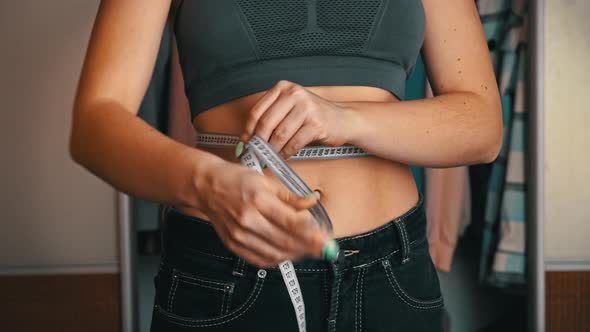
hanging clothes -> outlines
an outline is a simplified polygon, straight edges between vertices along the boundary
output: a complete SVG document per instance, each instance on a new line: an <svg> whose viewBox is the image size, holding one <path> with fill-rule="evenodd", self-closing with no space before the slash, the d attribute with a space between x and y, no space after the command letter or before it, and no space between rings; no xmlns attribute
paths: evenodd
<svg viewBox="0 0 590 332"><path fill-rule="evenodd" d="M470 223L471 219L471 199L468 166L445 168L425 168L425 199L427 218L427 232L430 254L437 270L444 272L450 272L454 253L458 240ZM425 84L426 98L433 97L432 89L427 78Z"/></svg>
<svg viewBox="0 0 590 332"><path fill-rule="evenodd" d="M477 3L499 85L502 107L504 132L503 145L498 157L492 165L486 201L480 267L480 278L482 282L493 286L522 288L526 282L525 269L526 255L525 240L526 218L525 208L526 204L526 186L524 170L526 159L526 113L525 102L526 84L525 80L526 52L527 0L478 0Z"/></svg>

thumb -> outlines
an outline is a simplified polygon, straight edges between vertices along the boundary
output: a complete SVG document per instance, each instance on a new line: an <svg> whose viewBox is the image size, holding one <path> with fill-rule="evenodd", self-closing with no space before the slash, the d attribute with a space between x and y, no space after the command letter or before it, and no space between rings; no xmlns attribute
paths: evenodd
<svg viewBox="0 0 590 332"><path fill-rule="evenodd" d="M308 196L300 196L296 194L288 189L284 187L279 187L277 194L281 200L297 209L307 209L313 207L317 202L317 197L313 193Z"/></svg>

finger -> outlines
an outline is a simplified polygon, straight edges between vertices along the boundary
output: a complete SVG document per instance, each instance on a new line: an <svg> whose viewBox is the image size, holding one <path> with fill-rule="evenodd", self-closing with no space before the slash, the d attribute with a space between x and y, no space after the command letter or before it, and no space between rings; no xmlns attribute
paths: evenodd
<svg viewBox="0 0 590 332"><path fill-rule="evenodd" d="M317 139L317 129L310 125L304 125L299 128L297 132L292 136L279 153L284 159L288 159L290 157L295 154L304 147L311 142Z"/></svg>
<svg viewBox="0 0 590 332"><path fill-rule="evenodd" d="M233 226L228 228L228 248L235 252L248 252L252 259L262 261L266 264L271 264L279 262L286 259L287 255L284 250L276 246L271 242L252 231L243 227L237 226ZM255 220L250 221L257 224L263 223L264 216L261 216Z"/></svg>
<svg viewBox="0 0 590 332"><path fill-rule="evenodd" d="M240 135L240 139L245 142L247 142L253 134L257 123L260 117L264 114L265 110L269 108L275 101L280 96L281 90L287 85L282 81L281 81L267 91L255 104L251 109L247 120L244 126L244 132Z"/></svg>
<svg viewBox="0 0 590 332"><path fill-rule="evenodd" d="M314 206L317 202L317 196L312 193L308 196L300 196L296 194L280 184L277 184L273 186L272 192L282 201L286 203L297 210L308 209Z"/></svg>
<svg viewBox="0 0 590 332"><path fill-rule="evenodd" d="M295 239L286 227L282 227L275 222L271 222L262 212L257 211L258 216L256 217L255 222L242 222L242 226L262 239L287 254L302 254L306 252L305 244L301 241ZM297 218L296 211L284 203L284 211L277 212L274 209L275 216L279 215L283 220L288 218L295 219ZM268 197L265 201L264 206L267 206L271 200L281 202L275 197L269 194Z"/></svg>
<svg viewBox="0 0 590 332"><path fill-rule="evenodd" d="M301 127L305 120L306 113L302 110L301 105L295 105L291 110L282 120L276 127L273 132L268 142L274 147L276 151L281 151L285 145L291 138L299 129Z"/></svg>
<svg viewBox="0 0 590 332"><path fill-rule="evenodd" d="M259 118L255 125L253 132L257 134L265 140L268 141L272 133L278 125L292 109L294 105L294 100L281 93L279 97L275 100L273 104L268 107ZM284 138L285 141L287 138Z"/></svg>
<svg viewBox="0 0 590 332"><path fill-rule="evenodd" d="M262 255L258 252L234 240L231 235L229 229L232 227L239 227L236 222L215 222L213 224L219 236L222 240L224 244L230 251L239 256L243 258L250 263L260 267L266 266L272 263L265 255Z"/></svg>
<svg viewBox="0 0 590 332"><path fill-rule="evenodd" d="M280 200L269 201L263 206L258 207L260 213L269 221L282 229L297 241L304 246L303 250L307 253L318 256L321 252L323 245L327 240L327 236L321 229L311 214L307 210L295 211L288 205Z"/></svg>

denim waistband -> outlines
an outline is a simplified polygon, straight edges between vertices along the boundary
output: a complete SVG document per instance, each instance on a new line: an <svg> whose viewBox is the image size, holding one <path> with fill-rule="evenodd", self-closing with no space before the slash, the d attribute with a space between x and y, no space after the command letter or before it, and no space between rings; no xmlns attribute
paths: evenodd
<svg viewBox="0 0 590 332"><path fill-rule="evenodd" d="M402 262L406 259L412 248L426 241L426 220L423 195L420 193L418 202L405 213L372 230L354 235L336 238L344 257L336 263L341 271L372 264L382 258L394 255ZM170 206L166 208L162 230L163 256L166 260L173 261L192 253L206 255L224 261L236 261L239 257L227 248L216 233L211 222L202 218L188 215ZM321 272L329 269L330 262L310 257L292 262L296 272ZM243 262L242 271L255 271L259 268ZM278 266L267 267L268 270L279 270Z"/></svg>

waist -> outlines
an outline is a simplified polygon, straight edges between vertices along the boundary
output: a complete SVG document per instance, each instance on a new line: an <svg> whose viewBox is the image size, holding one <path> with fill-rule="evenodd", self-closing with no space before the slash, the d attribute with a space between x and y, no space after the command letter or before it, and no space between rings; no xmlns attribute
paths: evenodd
<svg viewBox="0 0 590 332"><path fill-rule="evenodd" d="M413 248L422 245L426 242L426 220L423 195L419 195L418 201L406 212L373 229L357 234L335 238L344 254L344 258L340 264L340 268L344 270L375 263L382 258L393 256L401 261L404 255ZM162 231L163 263L171 265L181 267L188 271L192 269L190 261L204 258L216 264L233 264L238 257L227 248L218 236L210 221L202 218L187 215L169 205L164 212ZM307 272L317 272L326 271L329 267L330 262L310 257L293 262L296 271ZM256 273L257 267L247 264L246 272ZM277 272L277 277L281 276L277 265L267 270Z"/></svg>

